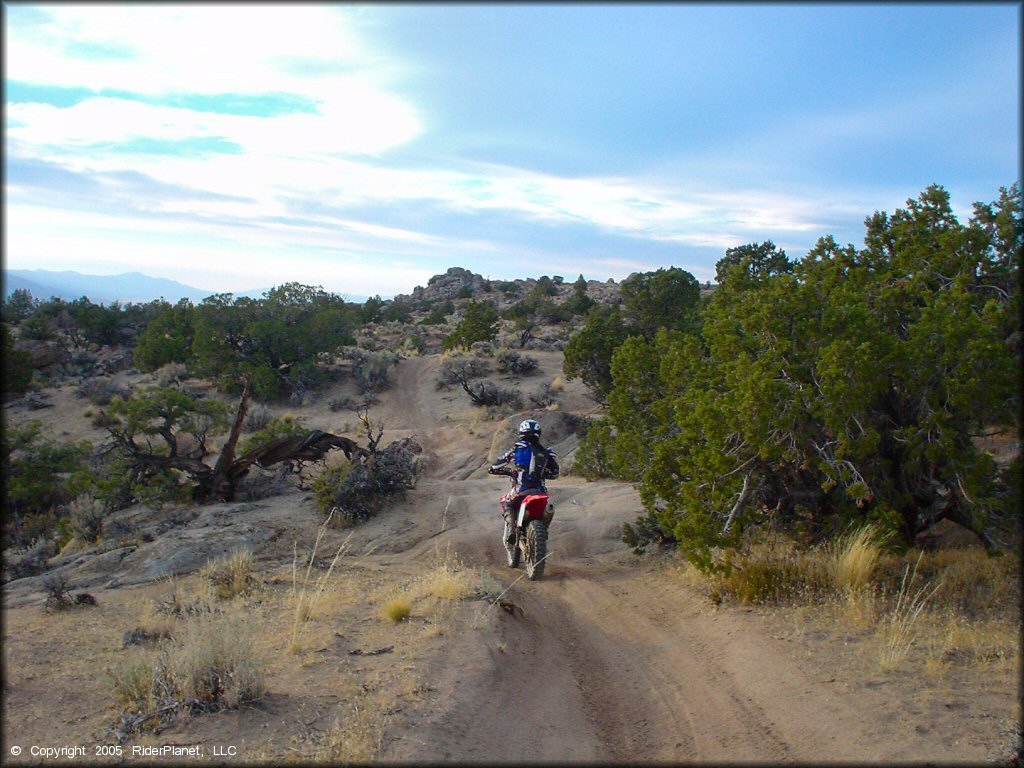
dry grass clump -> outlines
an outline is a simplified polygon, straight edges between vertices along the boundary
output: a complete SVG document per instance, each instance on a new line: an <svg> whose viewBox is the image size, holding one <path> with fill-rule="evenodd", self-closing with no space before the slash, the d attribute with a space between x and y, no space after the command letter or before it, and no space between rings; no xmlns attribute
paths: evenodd
<svg viewBox="0 0 1024 768"><path fill-rule="evenodd" d="M158 615L177 619L214 612L216 611L209 590L200 590L198 594L193 594L176 578L172 576L166 579L169 592L154 598L146 609L146 614L151 619Z"/></svg>
<svg viewBox="0 0 1024 768"><path fill-rule="evenodd" d="M411 589L411 596L426 601L427 634L432 635L442 635L451 631L456 621L457 610L456 602L481 594L482 590L480 574L465 566L457 555L452 554L449 547L443 555L438 554L434 563L416 582Z"/></svg>
<svg viewBox="0 0 1024 768"><path fill-rule="evenodd" d="M361 704L351 703L351 714L343 718L336 718L328 731L312 730L293 737L291 749L302 759L321 764L367 764L373 761L381 749L388 718L379 707L365 701Z"/></svg>
<svg viewBox="0 0 1024 768"><path fill-rule="evenodd" d="M257 579L253 571L253 556L251 551L238 548L227 555L217 559L209 561L200 571L201 575L208 581L213 592L218 598L227 599L246 594L252 590L257 583Z"/></svg>
<svg viewBox="0 0 1024 768"><path fill-rule="evenodd" d="M727 553L721 574L716 577L717 594L745 603L777 604L818 602L837 594L853 605L863 605L864 599L853 594L870 588L875 571L882 553L882 540L874 526L866 526L852 531L833 542L807 550L801 549L795 541L777 533L763 534L749 541L737 553Z"/></svg>
<svg viewBox="0 0 1024 768"><path fill-rule="evenodd" d="M411 615L412 607L412 601L408 594L397 594L388 599L383 605L381 609L382 616L394 623L398 623L406 619Z"/></svg>
<svg viewBox="0 0 1024 768"><path fill-rule="evenodd" d="M421 600L427 603L425 613L436 631L443 632L450 622L452 612L450 606L454 602L479 593L479 577L447 549L443 555L438 555L434 563L422 574L402 590L385 592L380 611L382 617L397 624L409 617L416 602Z"/></svg>
<svg viewBox="0 0 1024 768"><path fill-rule="evenodd" d="M47 595L44 605L44 610L51 613L78 607L93 606L97 604L96 599L88 593L82 592L73 595L69 589L66 575L55 571L44 578L43 585Z"/></svg>
<svg viewBox="0 0 1024 768"><path fill-rule="evenodd" d="M923 664L929 672L939 672L948 664L1017 663L1021 622L1020 558L1009 554L994 557L977 548L929 551L909 550L901 555L883 552L885 541L872 526L854 530L832 543L803 551L792 541L776 534L763 534L746 542L742 549L724 554L722 568L706 581L709 597L717 604L727 599L742 603L771 604L815 611L842 624L872 634L880 668L892 669L909 664Z"/></svg>
<svg viewBox="0 0 1024 768"><path fill-rule="evenodd" d="M76 395L80 398L86 398L96 406L108 406L114 397L127 395L128 391L110 377L91 377L83 380L76 389Z"/></svg>
<svg viewBox="0 0 1024 768"><path fill-rule="evenodd" d="M38 574L46 570L47 566L47 561L57 553L57 547L53 540L43 536L36 538L26 547L12 548L3 553L3 582Z"/></svg>
<svg viewBox="0 0 1024 768"><path fill-rule="evenodd" d="M255 627L241 615L217 613L192 616L174 638L166 639L154 650L138 649L126 656L123 663L108 671L108 680L113 700L120 709L132 715L121 719L130 727L154 719L158 713L165 722L181 711L211 711L223 708L232 708L259 700L263 694L262 665L254 653Z"/></svg>
<svg viewBox="0 0 1024 768"><path fill-rule="evenodd" d="M188 379L190 375L185 364L181 363L172 362L164 365L157 369L154 373L154 377L158 386L163 387L168 387L180 384L184 381Z"/></svg>
<svg viewBox="0 0 1024 768"><path fill-rule="evenodd" d="M107 505L103 501L88 495L84 495L76 498L68 504L68 516L71 533L83 541L90 543L98 542L101 534L103 525L108 513Z"/></svg>
<svg viewBox="0 0 1024 768"><path fill-rule="evenodd" d="M958 663L979 666L1015 664L1020 651L1020 626L1011 622L992 618L970 619L955 615L933 611L922 618L921 642L926 652L925 670L932 673L939 673L950 664Z"/></svg>
<svg viewBox="0 0 1024 768"><path fill-rule="evenodd" d="M255 627L241 616L212 614L189 620L176 643L172 643L165 657L169 678L182 698L233 707L258 700L263 692L261 665L253 653Z"/></svg>
<svg viewBox="0 0 1024 768"><path fill-rule="evenodd" d="M817 551L802 552L792 540L777 534L768 534L747 544L744 549L736 553L726 553L724 567L713 578L712 598L718 602L723 596L742 603L759 604L780 604L796 601L813 602L826 590L830 579L825 561Z"/></svg>
<svg viewBox="0 0 1024 768"><path fill-rule="evenodd" d="M476 594L479 580L476 574L465 566L457 555L453 555L448 547L443 555L438 556L433 566L419 580L415 594L446 600L459 600Z"/></svg>
<svg viewBox="0 0 1024 768"><path fill-rule="evenodd" d="M156 708L154 693L154 668L157 652L148 650L141 650L125 659L120 665L107 670L108 681L115 706L119 709L137 712L147 712Z"/></svg>
<svg viewBox="0 0 1024 768"><path fill-rule="evenodd" d="M871 524L853 530L823 548L828 573L834 588L839 592L861 590L869 585L881 555L882 545L877 528Z"/></svg>
<svg viewBox="0 0 1024 768"><path fill-rule="evenodd" d="M353 716L348 718L344 722L337 720L326 735L314 759L325 761L351 763L365 763L371 761L381 749L387 718L374 718L363 713L357 706L353 704Z"/></svg>
<svg viewBox="0 0 1024 768"><path fill-rule="evenodd" d="M979 547L925 551L918 562L918 574L923 580L940 584L932 603L948 611L970 617L984 617L1004 614L1007 607L1020 605L1021 595L1020 559L1013 555L991 556ZM878 582L889 592L896 592L902 578L903 558L882 558ZM907 557L917 557L917 552L910 552Z"/></svg>

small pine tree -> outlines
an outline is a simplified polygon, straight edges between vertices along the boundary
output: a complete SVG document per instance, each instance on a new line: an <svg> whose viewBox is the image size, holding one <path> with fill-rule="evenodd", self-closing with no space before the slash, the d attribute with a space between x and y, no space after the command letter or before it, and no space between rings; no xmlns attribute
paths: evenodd
<svg viewBox="0 0 1024 768"><path fill-rule="evenodd" d="M480 341L491 341L497 336L497 327L499 316L497 311L491 304L484 302L471 301L466 304L463 317L452 333L443 339L442 346L445 351L457 348L468 348L474 343Z"/></svg>

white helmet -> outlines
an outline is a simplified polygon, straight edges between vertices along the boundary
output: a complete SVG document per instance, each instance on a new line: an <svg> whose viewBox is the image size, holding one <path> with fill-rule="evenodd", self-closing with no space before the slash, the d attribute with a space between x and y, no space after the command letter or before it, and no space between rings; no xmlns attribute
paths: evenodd
<svg viewBox="0 0 1024 768"><path fill-rule="evenodd" d="M530 419L522 421L519 427L519 434L522 435L532 434L539 437L542 430L541 425L536 420Z"/></svg>

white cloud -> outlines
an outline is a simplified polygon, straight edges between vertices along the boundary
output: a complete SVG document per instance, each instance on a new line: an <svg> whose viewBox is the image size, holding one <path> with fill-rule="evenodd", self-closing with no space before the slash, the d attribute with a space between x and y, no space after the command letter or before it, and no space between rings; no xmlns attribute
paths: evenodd
<svg viewBox="0 0 1024 768"><path fill-rule="evenodd" d="M28 27L13 27L8 30L7 77L40 84L116 89L148 94L175 93L263 93L277 91L317 96L323 80L331 78L329 65L382 65L360 42L353 25L353 16L340 7L310 4L228 6L203 4L149 5L96 5L44 7L50 21ZM297 75L284 65L305 62L317 63L322 76L309 69ZM104 48L130 52L131 64L118 56L102 57L95 52Z"/></svg>
<svg viewBox="0 0 1024 768"><path fill-rule="evenodd" d="M270 117L227 115L145 103L121 98L91 98L65 108L39 103L15 103L8 106L8 115L15 123L8 131L9 138L25 143L65 148L107 143L121 143L139 139L174 141L205 139L223 139L237 144L244 152L271 155L287 155L299 151L310 154L327 154L335 152L377 153L412 140L421 131L419 118L411 107L397 99L374 91L355 81L340 80L333 84L330 96L315 113L296 113Z"/></svg>
<svg viewBox="0 0 1024 768"><path fill-rule="evenodd" d="M153 97L186 94L282 94L306 98L316 104L316 111L268 117L229 115L142 103L122 98L92 98L62 111L42 104L8 104L8 116L24 126L11 128L14 138L30 137L40 144L60 145L118 141L139 137L162 139L223 137L254 153L379 153L413 140L424 129L416 108L388 90L388 83L399 69L359 43L349 16L337 7L310 5L270 6L222 6L198 4L170 6L62 6L48 8L52 21L39 27L13 27L8 30L6 78L33 84L127 92ZM102 56L105 47L131 52L127 58Z"/></svg>

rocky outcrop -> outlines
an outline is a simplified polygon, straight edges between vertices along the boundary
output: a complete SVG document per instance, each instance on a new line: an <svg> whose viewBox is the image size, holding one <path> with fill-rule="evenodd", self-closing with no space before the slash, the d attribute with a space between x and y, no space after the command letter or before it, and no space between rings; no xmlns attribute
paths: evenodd
<svg viewBox="0 0 1024 768"><path fill-rule="evenodd" d="M396 301L408 301L415 304L460 298L464 298L489 291L490 286L488 281L480 275L460 267L451 267L444 274L436 275L429 280L426 287L418 286L414 289L411 295L400 295L395 297Z"/></svg>
<svg viewBox="0 0 1024 768"><path fill-rule="evenodd" d="M469 298L486 299L494 302L501 308L525 297L539 283L537 278L528 278L512 280L489 279L462 267L451 267L445 273L432 276L426 286L417 286L411 294L396 295L394 301L405 302L418 307L442 301ZM613 278L605 281L587 280L587 295L599 303L618 303L620 299L619 285ZM562 302L574 293L574 280L567 280L559 276L551 276L557 288L557 294L552 297L555 302Z"/></svg>

